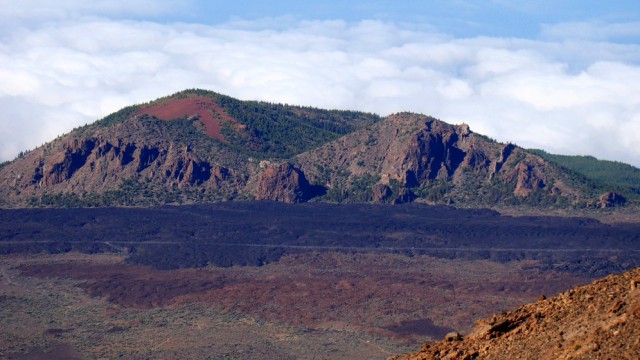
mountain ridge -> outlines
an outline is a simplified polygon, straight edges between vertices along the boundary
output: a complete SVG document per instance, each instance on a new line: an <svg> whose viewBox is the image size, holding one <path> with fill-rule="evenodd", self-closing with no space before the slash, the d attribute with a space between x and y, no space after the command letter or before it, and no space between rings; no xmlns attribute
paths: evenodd
<svg viewBox="0 0 640 360"><path fill-rule="evenodd" d="M210 91L191 89L144 104L130 106L93 123L79 128L21 156L0 168L0 207L43 206L142 206L234 200L274 200L292 203L307 201L396 203L415 201L462 206L514 205L568 207L608 207L625 203L624 196L609 190L515 145L498 143L482 135L473 133L466 124L452 125L422 114L400 113L381 118L374 114L341 110L328 110L252 101L242 101Z"/></svg>
<svg viewBox="0 0 640 360"><path fill-rule="evenodd" d="M569 186L570 180L566 176L560 180L561 173L558 168L548 164L537 157L512 144L500 144L472 132L467 124L451 125L423 114L401 113L389 116L382 122L360 130L297 157L302 169L314 180L317 176L312 167L319 165L334 168L332 182L344 183L349 187L353 176L335 176L340 168L348 167L348 172L356 177L366 175L379 178L370 198L365 200L380 202L391 196L391 202L403 202L419 198L436 203L489 205L493 203L508 200L517 202L541 191L547 187L549 201L564 201L561 195L573 201L578 201L578 191ZM471 190L480 201L467 199ZM350 156L333 156L348 152Z"/></svg>
<svg viewBox="0 0 640 360"><path fill-rule="evenodd" d="M569 170L583 175L593 181L599 184L607 184L615 186L617 192L623 192L627 195L634 197L640 196L640 169L630 165L617 161L601 160L592 156L584 155L563 155L551 154L539 149L528 149L528 151L540 156L547 160L555 163Z"/></svg>

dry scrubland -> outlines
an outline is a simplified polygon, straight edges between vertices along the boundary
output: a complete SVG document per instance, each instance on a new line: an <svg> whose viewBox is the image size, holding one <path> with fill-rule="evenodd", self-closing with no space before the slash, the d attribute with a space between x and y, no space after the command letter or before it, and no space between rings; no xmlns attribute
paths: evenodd
<svg viewBox="0 0 640 360"><path fill-rule="evenodd" d="M543 275L524 264L501 265L493 263L440 260L424 257L330 254L312 253L285 257L278 263L260 267L208 268L165 271L125 264L120 256L75 254L36 256L6 256L2 258L3 279L0 298L2 305L0 325L5 331L1 345L3 357L21 358L16 353L69 349L59 346L64 344L89 358L243 358L285 359L290 358L307 358L380 359L415 348L417 343L440 337L450 329L469 330L473 319L530 301L541 293L553 293L584 280L562 274L548 273Z"/></svg>
<svg viewBox="0 0 640 360"><path fill-rule="evenodd" d="M469 210L411 204L399 206L310 204L297 205L257 202L236 202L212 205L150 208L0 210L0 326L3 330L0 357L20 359L78 358L293 359L381 359L418 349L421 343L436 340L453 330L466 334L473 329L475 320L534 301L542 294L549 296L604 275L638 266L638 224L604 224L588 218L509 217L490 210Z"/></svg>

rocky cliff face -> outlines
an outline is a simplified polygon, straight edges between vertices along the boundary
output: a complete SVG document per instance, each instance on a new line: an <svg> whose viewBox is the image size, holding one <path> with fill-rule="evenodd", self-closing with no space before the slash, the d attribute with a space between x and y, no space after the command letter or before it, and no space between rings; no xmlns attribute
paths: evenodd
<svg viewBox="0 0 640 360"><path fill-rule="evenodd" d="M416 201L467 206L492 206L496 204L569 206L582 203L602 207L620 205L625 199L613 192L600 198L583 190L563 170L512 144L501 144L472 132L467 125L451 125L427 116L405 113L390 116L375 122L373 116L302 108L291 109L265 104L241 102L218 95L195 91L182 93L142 106L124 109L87 128L77 130L41 147L0 169L0 206L152 205L156 204L218 201L230 199L250 199L301 202L316 198L322 201L396 203ZM258 146L280 155L301 148L314 148L288 160L276 157L264 163L256 159L254 146ZM348 134L331 141L338 133L327 132L324 128L337 129ZM301 126L292 125L298 115ZM319 134L320 140L309 134Z"/></svg>
<svg viewBox="0 0 640 360"><path fill-rule="evenodd" d="M313 187L308 182L303 173L288 163L272 163L265 161L259 165L264 170L257 175L257 182L254 193L256 200L269 200L290 203L295 203L307 201L315 195Z"/></svg>
<svg viewBox="0 0 640 360"><path fill-rule="evenodd" d="M623 274L610 276L586 286L570 290L550 299L543 299L533 304L479 321L475 329L468 335L464 337L458 334L450 334L441 342L423 345L419 352L402 356L393 357L394 360L405 359L561 359L640 359L640 269L636 269Z"/></svg>
<svg viewBox="0 0 640 360"><path fill-rule="evenodd" d="M600 208L608 208L617 206L622 205L626 203L626 198L620 194L615 192L608 192L601 195L598 200L596 206Z"/></svg>
<svg viewBox="0 0 640 360"><path fill-rule="evenodd" d="M44 195L57 194L82 197L88 194L103 194L121 189L123 182L133 182L141 186L154 184L154 191L197 189L203 193L216 193L221 192L232 194L236 187L245 184L244 177L241 171L229 168L223 163L214 158L203 157L195 152L188 146L175 143L167 136L159 136L152 140L146 133L150 130L140 118L97 132L88 137L79 138L69 135L52 144L27 154L24 158L9 165L0 172L4 200L17 200L36 199Z"/></svg>
<svg viewBox="0 0 640 360"><path fill-rule="evenodd" d="M437 203L474 203L491 204L507 200L516 203L533 195L553 201L579 202L583 195L571 187L570 179L558 168L512 144L500 144L472 132L466 124L456 126L422 115L404 113L391 116L380 123L353 133L317 149L298 156L296 161L312 183L318 183L330 189L338 188L346 189L345 197L349 198L349 192L363 191L367 193L366 200L378 202L398 202L411 201L417 198Z"/></svg>

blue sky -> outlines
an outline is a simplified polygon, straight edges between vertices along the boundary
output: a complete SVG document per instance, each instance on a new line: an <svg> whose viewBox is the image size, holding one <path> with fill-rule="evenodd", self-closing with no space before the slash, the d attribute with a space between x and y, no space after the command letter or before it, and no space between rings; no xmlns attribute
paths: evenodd
<svg viewBox="0 0 640 360"><path fill-rule="evenodd" d="M381 0L349 2L340 0L322 1L281 0L274 2L254 0L240 0L228 2L199 0L177 2L177 6L168 5L176 2L156 1L156 9L147 10L118 5L98 9L98 13L112 18L156 21L161 22L182 22L206 24L219 24L239 19L254 20L269 18L286 18L298 20L333 20L337 19L353 22L365 20L376 20L407 24L413 26L424 26L457 37L493 36L506 37L535 38L540 36L544 26L572 22L592 22L609 23L632 22L640 20L640 2L632 0L611 1L545 0L530 1L516 0L434 0L430 1L412 0L397 1ZM633 34L617 36L617 41L634 41ZM79 7L78 11L86 14L96 13L95 8Z"/></svg>
<svg viewBox="0 0 640 360"><path fill-rule="evenodd" d="M640 12L640 2L632 0L618 1L537 0L533 1L511 0L449 0L424 1L416 0L394 1L388 0L366 1L306 1L284 0L273 2L242 0L223 4L217 4L207 1L194 2L183 16L192 21L207 23L215 23L224 22L236 17L247 19L255 19L287 15L300 19L342 19L348 21L359 21L369 19L430 26L440 31L457 37L490 36L535 38L541 33L541 25L582 21L622 22L637 20Z"/></svg>
<svg viewBox="0 0 640 360"><path fill-rule="evenodd" d="M118 0L100 1L60 0L0 0L0 149L0 161L11 159L20 151L38 146L65 132L131 104L143 102L187 88L200 87L242 98L324 107L363 110L385 115L399 111L411 111L432 115L452 123L468 122L473 130L497 139L562 154L585 154L640 165L640 14L640 1L524 1L520 0L378 1L215 1Z"/></svg>

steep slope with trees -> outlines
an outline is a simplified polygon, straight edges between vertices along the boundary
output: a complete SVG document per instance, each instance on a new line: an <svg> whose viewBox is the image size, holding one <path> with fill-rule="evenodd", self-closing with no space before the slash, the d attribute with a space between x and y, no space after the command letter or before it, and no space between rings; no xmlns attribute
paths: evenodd
<svg viewBox="0 0 640 360"><path fill-rule="evenodd" d="M301 192L306 185L304 175L276 162L282 160L335 139L360 127L377 122L379 117L372 114L344 111L334 111L239 100L203 90L187 90L150 103L125 108L94 123L78 129L38 148L23 154L16 160L3 166L0 171L0 206L75 206L138 205L172 204L254 198L298 202L310 196ZM261 179L259 175L264 172L271 174ZM267 158L277 163L260 161Z"/></svg>
<svg viewBox="0 0 640 360"><path fill-rule="evenodd" d="M377 115L352 111L328 110L251 101L242 101L204 90L188 90L145 104L127 107L94 123L75 130L34 150L22 154L15 160L0 167L0 207L42 206L86 206L129 205L140 206L253 199L292 202L314 201L396 203L415 201L463 206L523 205L549 207L607 207L625 203L625 197L614 192L617 187L595 183L586 177L512 144L501 144L472 132L466 124L454 126L424 115L401 113L381 119Z"/></svg>
<svg viewBox="0 0 640 360"><path fill-rule="evenodd" d="M616 191L622 192L626 196L636 198L640 198L640 169L630 165L615 161L600 160L592 156L572 156L551 154L539 149L532 149L527 151L529 151L540 156L549 161L557 164L569 170L580 174L593 181L601 187L611 186L612 185L616 187Z"/></svg>
<svg viewBox="0 0 640 360"><path fill-rule="evenodd" d="M432 203L455 204L465 206L490 206L496 204L562 207L596 205L593 200L599 194L586 178L570 173L538 156L512 144L501 144L471 131L467 125L451 125L427 116L407 112L390 116L383 121L345 136L321 147L298 156L296 161L311 183L327 187L326 200L354 202L367 201L401 203L418 199Z"/></svg>

